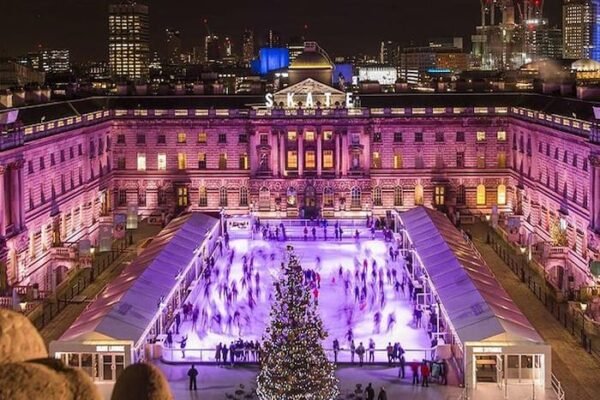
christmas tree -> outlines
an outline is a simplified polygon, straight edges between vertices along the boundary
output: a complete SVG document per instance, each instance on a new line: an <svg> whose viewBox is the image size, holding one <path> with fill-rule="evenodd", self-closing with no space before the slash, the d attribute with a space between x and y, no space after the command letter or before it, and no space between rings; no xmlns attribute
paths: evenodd
<svg viewBox="0 0 600 400"><path fill-rule="evenodd" d="M310 286L305 282L303 270L293 252L289 250L288 265L282 264L282 277L275 284L275 299L271 311L271 324L266 330L261 358L261 370L257 378L258 384L257 393L260 400L333 400L339 393L333 364L328 361L321 342L328 337L317 310L317 302L312 297Z"/></svg>

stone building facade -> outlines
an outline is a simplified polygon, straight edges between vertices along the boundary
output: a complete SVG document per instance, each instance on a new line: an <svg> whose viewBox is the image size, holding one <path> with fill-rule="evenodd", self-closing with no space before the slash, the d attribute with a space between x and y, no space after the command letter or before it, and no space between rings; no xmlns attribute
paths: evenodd
<svg viewBox="0 0 600 400"><path fill-rule="evenodd" d="M549 243L556 267L547 271L563 290L593 283L589 262L598 258L598 233L600 226L600 161L592 103L536 95L489 94L424 94L364 95L350 103L336 102L328 108L308 108L275 100L275 107L267 108L263 96L106 97L20 108L19 124L6 125L0 138L1 217L0 284L6 291L9 286L38 284L42 290L52 290L78 262L67 251L85 237L97 245L99 225L112 223L115 213L126 213L128 205L136 205L140 216L158 218L182 210L207 211L295 218L321 215L334 218L383 216L392 208L403 210L420 204L479 217L497 213L518 221L519 241L528 246ZM337 91L311 82L310 91ZM301 82L291 89L306 94ZM563 243L557 251L557 236Z"/></svg>

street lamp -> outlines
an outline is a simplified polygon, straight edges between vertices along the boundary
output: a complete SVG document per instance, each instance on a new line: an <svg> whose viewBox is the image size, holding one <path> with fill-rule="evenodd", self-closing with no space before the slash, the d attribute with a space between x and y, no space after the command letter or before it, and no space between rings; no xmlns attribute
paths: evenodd
<svg viewBox="0 0 600 400"><path fill-rule="evenodd" d="M226 208L222 207L220 209L220 213L221 231L221 237L225 236L224 235L225 228L224 227L224 219L225 209Z"/></svg>
<svg viewBox="0 0 600 400"><path fill-rule="evenodd" d="M525 282L525 277L524 268L526 263L526 259L525 254L527 247L523 245L521 245L519 249L520 249L521 255L522 256L521 269L520 274L521 272L521 278L522 282Z"/></svg>

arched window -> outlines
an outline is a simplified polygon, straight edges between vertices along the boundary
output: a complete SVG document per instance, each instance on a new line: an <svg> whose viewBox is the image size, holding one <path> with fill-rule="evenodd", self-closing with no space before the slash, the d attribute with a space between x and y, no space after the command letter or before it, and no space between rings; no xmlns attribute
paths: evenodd
<svg viewBox="0 0 600 400"><path fill-rule="evenodd" d="M423 187L421 184L417 184L415 187L414 200L414 204L417 205L423 205L423 197L424 199L423 192Z"/></svg>
<svg viewBox="0 0 600 400"><path fill-rule="evenodd" d="M247 187L243 186L239 188L239 205L240 207L244 207L248 206L248 191Z"/></svg>
<svg viewBox="0 0 600 400"><path fill-rule="evenodd" d="M228 205L228 195L227 188L225 187L221 187L219 191L219 206L223 207L227 207Z"/></svg>
<svg viewBox="0 0 600 400"><path fill-rule="evenodd" d="M498 205L505 205L506 203L506 187L504 184L500 184L497 188L497 201Z"/></svg>
<svg viewBox="0 0 600 400"><path fill-rule="evenodd" d="M477 186L476 199L476 204L479 205L485 205L486 203L486 189L485 185L481 184Z"/></svg>
<svg viewBox="0 0 600 400"><path fill-rule="evenodd" d="M382 206L382 192L381 187L377 186L378 187L374 187L372 193L372 200L373 206Z"/></svg>
<svg viewBox="0 0 600 400"><path fill-rule="evenodd" d="M394 190L394 206L398 207L403 206L403 189L401 186L397 186Z"/></svg>
<svg viewBox="0 0 600 400"><path fill-rule="evenodd" d="M354 186L351 190L351 208L360 208L361 206L361 192L360 188Z"/></svg>
<svg viewBox="0 0 600 400"><path fill-rule="evenodd" d="M207 192L206 187L201 186L200 188L199 186L199 198L198 203L199 207L207 207Z"/></svg>
<svg viewBox="0 0 600 400"><path fill-rule="evenodd" d="M323 197L323 206L326 207L333 207L334 205L334 192L333 188L329 187L325 187L327 188L324 188Z"/></svg>
<svg viewBox="0 0 600 400"><path fill-rule="evenodd" d="M259 192L259 208L262 209L270 209L270 190L266 187L262 187Z"/></svg>

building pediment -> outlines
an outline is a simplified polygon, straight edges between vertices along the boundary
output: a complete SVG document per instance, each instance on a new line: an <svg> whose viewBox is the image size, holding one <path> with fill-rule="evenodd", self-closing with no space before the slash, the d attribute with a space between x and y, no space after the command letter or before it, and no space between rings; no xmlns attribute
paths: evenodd
<svg viewBox="0 0 600 400"><path fill-rule="evenodd" d="M268 93L266 96L266 103L267 107L301 108L330 108L338 106L347 106L351 101L351 93L346 93L316 80L309 78L274 93Z"/></svg>

